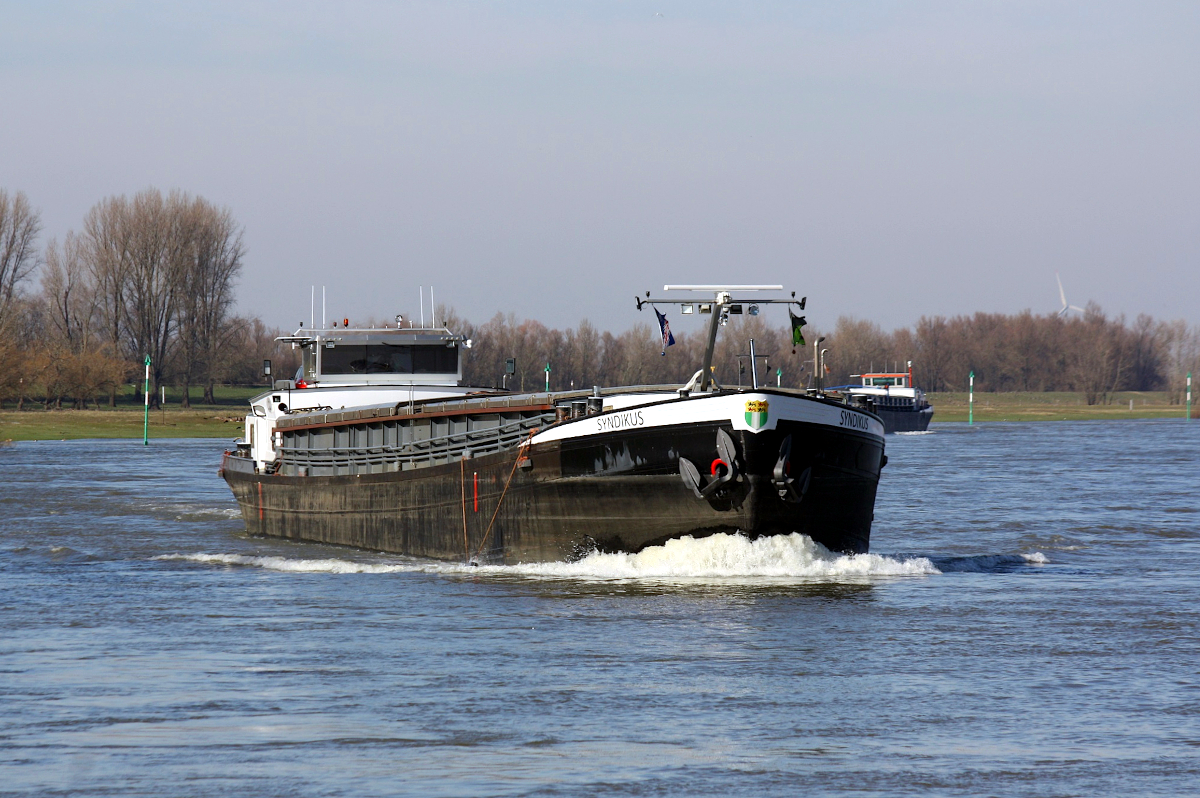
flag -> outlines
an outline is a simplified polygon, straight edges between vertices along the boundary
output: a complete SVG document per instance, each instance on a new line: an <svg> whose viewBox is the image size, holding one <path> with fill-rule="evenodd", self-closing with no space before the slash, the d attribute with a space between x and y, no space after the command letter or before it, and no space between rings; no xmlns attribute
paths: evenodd
<svg viewBox="0 0 1200 798"><path fill-rule="evenodd" d="M663 346L662 355L665 356L667 347L676 344L669 327L669 323L664 315L655 308L654 309L659 323Z"/></svg>
<svg viewBox="0 0 1200 798"><path fill-rule="evenodd" d="M798 317L790 309L788 310L791 323L793 347L800 346L802 347L806 345L803 336L802 329L806 324L806 318L802 316Z"/></svg>

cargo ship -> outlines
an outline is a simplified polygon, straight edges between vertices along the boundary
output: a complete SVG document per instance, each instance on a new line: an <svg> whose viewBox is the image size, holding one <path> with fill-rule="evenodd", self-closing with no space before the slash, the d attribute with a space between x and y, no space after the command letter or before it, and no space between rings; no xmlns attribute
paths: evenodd
<svg viewBox="0 0 1200 798"><path fill-rule="evenodd" d="M928 430L934 411L924 392L913 385L910 361L907 372L866 373L852 376L861 379L861 385L847 385L829 389L845 394L857 403L864 405L881 418L886 433L909 432L923 432Z"/></svg>
<svg viewBox="0 0 1200 798"><path fill-rule="evenodd" d="M715 341L730 314L773 304L804 305L794 297L743 297L782 291L782 286L665 286L665 291L708 294L701 300L638 298L638 308L678 303L684 310L710 314L704 360L688 384L612 387L528 393L462 385L463 360L472 342L446 328L403 326L375 329L340 327L301 330L282 339L302 351L299 373L251 400L243 437L223 458L220 473L232 490L249 533L451 561L508 563L568 560L596 551L635 552L680 536L738 532L751 537L799 532L836 552L867 552L878 480L885 462L883 421L861 401L832 392L760 386L755 368L751 385L734 389L719 385L711 368Z"/></svg>

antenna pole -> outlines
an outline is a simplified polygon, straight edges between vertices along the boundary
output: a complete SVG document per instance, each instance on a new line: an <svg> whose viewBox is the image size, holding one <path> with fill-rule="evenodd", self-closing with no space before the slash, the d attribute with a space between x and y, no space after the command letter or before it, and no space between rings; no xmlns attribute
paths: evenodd
<svg viewBox="0 0 1200 798"><path fill-rule="evenodd" d="M421 327L425 328L424 319L423 291L423 285L419 289L419 303L420 307Z"/></svg>
<svg viewBox="0 0 1200 798"><path fill-rule="evenodd" d="M749 338L749 343L751 362L752 390L758 390L758 379L756 361L755 342L753 338Z"/></svg>
<svg viewBox="0 0 1200 798"><path fill-rule="evenodd" d="M709 332L698 390L702 392L706 390L711 382L712 364L717 334L723 307L730 296L724 292L718 292L713 303Z"/></svg>
<svg viewBox="0 0 1200 798"><path fill-rule="evenodd" d="M437 328L436 313L436 306L434 298L434 288L431 284L430 290L431 300L431 307L432 327L436 329Z"/></svg>
<svg viewBox="0 0 1200 798"><path fill-rule="evenodd" d="M729 305L735 304L730 291L783 291L783 285L676 285L668 284L663 286L663 291L712 291L716 294L711 307L711 318L703 361L697 390L704 391L714 382L712 376L713 360L718 329L722 322L728 320ZM644 306L655 302L676 303L681 301L674 299L652 299L648 290L645 298L635 297L639 311ZM793 291L791 300L770 298L752 301L751 305L779 303L798 304L803 310L805 300L795 303ZM681 304L692 304L690 301Z"/></svg>
<svg viewBox="0 0 1200 798"><path fill-rule="evenodd" d="M820 375L818 365L818 347L822 339L818 339L814 344L813 371L813 388L818 394L820 391Z"/></svg>

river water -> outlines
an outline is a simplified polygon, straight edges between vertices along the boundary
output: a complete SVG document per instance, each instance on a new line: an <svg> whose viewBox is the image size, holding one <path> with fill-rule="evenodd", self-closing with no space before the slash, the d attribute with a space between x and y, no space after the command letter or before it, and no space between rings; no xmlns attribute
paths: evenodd
<svg viewBox="0 0 1200 798"><path fill-rule="evenodd" d="M247 537L217 469L220 441L17 443L0 449L0 795L274 796L495 795L976 795L1021 796L1178 795L1200 792L1200 424L1176 421L939 425L930 434L889 436L870 556L836 557L797 537L750 542L730 535L682 541L635 556L595 556L571 565L475 568Z"/></svg>

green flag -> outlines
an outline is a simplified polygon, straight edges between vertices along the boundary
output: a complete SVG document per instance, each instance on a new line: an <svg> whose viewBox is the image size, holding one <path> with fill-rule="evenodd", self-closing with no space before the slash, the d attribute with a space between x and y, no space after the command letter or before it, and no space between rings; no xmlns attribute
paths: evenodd
<svg viewBox="0 0 1200 798"><path fill-rule="evenodd" d="M806 324L806 318L802 316L798 317L791 312L790 308L788 310L791 322L793 346L806 346L803 335L802 329Z"/></svg>

